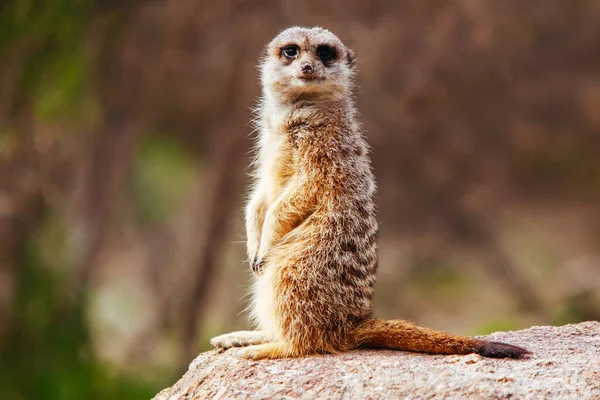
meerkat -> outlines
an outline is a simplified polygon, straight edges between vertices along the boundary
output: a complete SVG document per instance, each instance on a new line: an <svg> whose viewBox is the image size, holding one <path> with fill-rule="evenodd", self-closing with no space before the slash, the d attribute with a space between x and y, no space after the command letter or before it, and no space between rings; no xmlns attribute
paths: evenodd
<svg viewBox="0 0 600 400"><path fill-rule="evenodd" d="M530 351L513 345L454 335L419 326L405 320L380 320L372 316L372 298L378 262L377 247L378 226L375 203L376 185L370 162L368 147L357 119L353 101L354 55L334 34L325 29L292 27L282 32L267 45L260 67L263 93L258 109L258 139L255 178L245 212L248 260L255 276L252 294L252 315L259 330L235 332L215 337L210 342L221 351L238 346L239 356L249 359L270 359L298 357L319 353L337 353L359 348L382 348L439 354L464 354L475 353L488 357L524 357Z"/></svg>

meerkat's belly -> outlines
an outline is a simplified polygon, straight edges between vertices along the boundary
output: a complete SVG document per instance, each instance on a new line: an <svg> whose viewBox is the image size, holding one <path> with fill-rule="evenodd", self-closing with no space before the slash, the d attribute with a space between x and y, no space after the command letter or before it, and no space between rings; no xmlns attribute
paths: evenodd
<svg viewBox="0 0 600 400"><path fill-rule="evenodd" d="M258 328L258 329L268 331L277 337L278 333L274 323L275 292L273 282L273 268L267 268L262 275L257 278L253 287L253 294L252 315Z"/></svg>

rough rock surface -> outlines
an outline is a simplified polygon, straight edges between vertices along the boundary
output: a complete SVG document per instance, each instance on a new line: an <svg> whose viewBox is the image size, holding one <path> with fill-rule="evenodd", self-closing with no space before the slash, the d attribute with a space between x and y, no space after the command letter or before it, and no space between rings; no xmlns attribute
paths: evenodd
<svg viewBox="0 0 600 400"><path fill-rule="evenodd" d="M533 356L526 360L488 359L474 354L463 356L438 356L386 350L366 350L337 355L321 355L298 359L247 361L227 353L219 354L215 351L200 354L191 364L189 370L175 385L160 392L154 399L399 399L509 399L600 399L600 322L586 322L562 327L533 327L522 331L493 333L488 338L525 347L534 352Z"/></svg>

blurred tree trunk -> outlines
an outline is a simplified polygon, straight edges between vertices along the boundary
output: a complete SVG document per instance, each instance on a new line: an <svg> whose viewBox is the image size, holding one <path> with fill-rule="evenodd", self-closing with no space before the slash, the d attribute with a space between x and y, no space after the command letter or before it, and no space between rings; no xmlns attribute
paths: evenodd
<svg viewBox="0 0 600 400"><path fill-rule="evenodd" d="M127 114L113 106L108 105L105 118L98 134L92 141L89 147L89 158L85 161L82 179L83 191L74 224L73 240L72 247L74 251L73 260L77 273L77 287L80 292L86 292L89 286L90 276L98 254L102 247L106 231L109 225L112 210L116 204L131 170L133 156L139 142L142 125L135 115Z"/></svg>
<svg viewBox="0 0 600 400"><path fill-rule="evenodd" d="M222 247L226 240L227 228L233 208L238 204L244 178L243 171L247 162L246 152L249 147L248 139L239 123L247 118L244 113L247 109L249 99L244 95L253 92L247 87L253 83L235 68L231 68L228 75L226 91L230 101L223 104L222 108L214 120L211 135L211 155L212 163L209 189L210 197L208 209L197 211L200 241L197 253L191 257L193 285L183 308L182 350L179 366L183 371L198 352L198 323L202 319L210 286L213 281L215 266ZM236 49L230 49L234 55L233 66L248 58L247 49L236 42Z"/></svg>
<svg viewBox="0 0 600 400"><path fill-rule="evenodd" d="M144 111L147 106L140 83L140 61L129 55L135 45L133 37L138 21L138 13L145 1L137 1L120 5L117 12L111 10L118 18L107 19L103 12L107 11L100 6L97 10L100 18L92 24L95 43L100 49L97 59L95 82L103 115L99 126L92 136L84 151L86 156L81 158L82 170L79 177L80 191L76 209L72 219L72 261L76 278L76 288L79 295L85 296L88 290L91 275L102 247L114 208L131 171L133 158L145 125Z"/></svg>
<svg viewBox="0 0 600 400"><path fill-rule="evenodd" d="M239 202L239 196L243 174L239 174L246 161L245 152L247 148L245 141L228 132L240 131L238 127L230 121L222 121L215 130L212 136L213 140L211 155L214 158L209 188L210 198L207 209L196 211L196 217L200 231L198 236L201 240L196 253L192 258L192 263L195 267L192 271L193 286L183 309L183 335L182 352L178 367L186 369L189 362L197 355L198 323L202 317L211 283L212 283L219 254L227 237L228 225L233 209Z"/></svg>
<svg viewBox="0 0 600 400"><path fill-rule="evenodd" d="M31 102L26 102L19 110L13 122L21 134L15 138L15 149L9 154L5 155L8 159L0 160L0 334L0 347L3 343L4 337L13 324L14 300L18 290L18 282L22 280L20 276L23 272L19 267L19 258L28 240L42 218L47 207L43 198L41 184L43 180L34 146L33 116ZM0 125L0 131L7 126Z"/></svg>

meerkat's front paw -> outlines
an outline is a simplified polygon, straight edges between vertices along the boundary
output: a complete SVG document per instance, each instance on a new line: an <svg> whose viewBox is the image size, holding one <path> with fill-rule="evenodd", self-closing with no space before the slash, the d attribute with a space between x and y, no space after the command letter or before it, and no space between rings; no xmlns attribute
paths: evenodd
<svg viewBox="0 0 600 400"><path fill-rule="evenodd" d="M249 264L251 269L255 272L255 267L254 267L257 262L259 258L258 254L260 249L260 238L256 235L251 235L249 232L246 245L247 247L247 255Z"/></svg>
<svg viewBox="0 0 600 400"><path fill-rule="evenodd" d="M264 265L264 258L259 259L256 255L250 262L250 266L253 272L258 275L262 272Z"/></svg>
<svg viewBox="0 0 600 400"><path fill-rule="evenodd" d="M271 245L265 244L263 243L256 254L251 262L251 266L253 271L258 275L260 275L264 269L265 265L265 261L268 255Z"/></svg>
<svg viewBox="0 0 600 400"><path fill-rule="evenodd" d="M250 268L255 274L259 275L261 272L264 265L263 257L261 257L259 249L259 243L255 246L250 244L248 241L248 260Z"/></svg>

